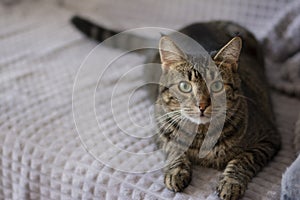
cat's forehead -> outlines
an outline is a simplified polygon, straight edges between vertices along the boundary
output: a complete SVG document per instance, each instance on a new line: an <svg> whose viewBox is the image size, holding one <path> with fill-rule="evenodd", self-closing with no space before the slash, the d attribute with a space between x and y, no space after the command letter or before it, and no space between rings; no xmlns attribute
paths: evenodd
<svg viewBox="0 0 300 200"><path fill-rule="evenodd" d="M188 56L187 54L187 60L192 64L193 64L194 67L203 67L208 66L211 60L211 58L207 56L197 55L193 55L189 54Z"/></svg>
<svg viewBox="0 0 300 200"><path fill-rule="evenodd" d="M192 68L192 69L197 70L202 73L203 72L209 70L211 71L217 69L213 67L214 63L215 62L211 59L212 58L208 56L196 55L188 55L187 59L190 64Z"/></svg>
<svg viewBox="0 0 300 200"><path fill-rule="evenodd" d="M212 59L207 57L201 56L198 55L194 56L189 55L188 59L189 67L186 67L185 72L192 75L196 76L196 79L204 79L208 81L209 81L213 80L217 78L219 72L217 67Z"/></svg>

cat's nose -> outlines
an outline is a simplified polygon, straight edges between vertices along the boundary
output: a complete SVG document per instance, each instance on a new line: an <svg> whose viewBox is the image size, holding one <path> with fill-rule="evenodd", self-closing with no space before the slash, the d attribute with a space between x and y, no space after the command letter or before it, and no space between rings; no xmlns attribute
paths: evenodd
<svg viewBox="0 0 300 200"><path fill-rule="evenodd" d="M205 103L200 103L199 106L199 108L202 114L204 112L207 106L207 104Z"/></svg>

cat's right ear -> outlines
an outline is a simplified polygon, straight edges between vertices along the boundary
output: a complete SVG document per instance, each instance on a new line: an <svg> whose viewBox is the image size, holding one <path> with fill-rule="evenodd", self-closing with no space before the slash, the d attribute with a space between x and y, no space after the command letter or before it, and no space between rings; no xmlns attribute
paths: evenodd
<svg viewBox="0 0 300 200"><path fill-rule="evenodd" d="M214 56L214 60L221 61L226 61L236 63L238 62L242 46L242 39L239 37L235 37L231 40Z"/></svg>
<svg viewBox="0 0 300 200"><path fill-rule="evenodd" d="M165 72L167 70L175 64L177 63L186 61L186 56L180 48L167 36L163 36L160 40L159 45L159 49L160 57L162 64L162 68Z"/></svg>

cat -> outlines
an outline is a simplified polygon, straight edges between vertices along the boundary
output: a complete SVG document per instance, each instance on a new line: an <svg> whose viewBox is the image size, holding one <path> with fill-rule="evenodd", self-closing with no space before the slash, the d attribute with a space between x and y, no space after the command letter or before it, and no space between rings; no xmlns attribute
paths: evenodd
<svg viewBox="0 0 300 200"><path fill-rule="evenodd" d="M192 168L193 164L224 170L216 187L216 191L219 197L224 200L233 200L241 198L245 192L248 183L276 154L280 148L280 136L276 128L266 78L264 72L264 61L260 45L252 34L244 28L232 22L214 21L189 25L179 31L193 39L203 46L206 51L210 53L212 61L218 68L212 68L198 59L196 55L190 55L184 52L176 42L169 36L162 36L160 40L158 57L161 62L160 84L157 93L155 108L158 130L158 144L166 154L166 166L164 170L164 182L166 187L175 192L181 192L188 186L192 178ZM199 156L201 147L204 142L210 124L217 120L220 113L225 113L225 122L221 134L216 143L204 157ZM117 33L100 27L86 20L76 16L71 21L87 35L100 41ZM211 106L213 99L219 95L226 95L225 109ZM205 73L209 79L209 85L205 82ZM222 82L218 79L221 74Z"/></svg>

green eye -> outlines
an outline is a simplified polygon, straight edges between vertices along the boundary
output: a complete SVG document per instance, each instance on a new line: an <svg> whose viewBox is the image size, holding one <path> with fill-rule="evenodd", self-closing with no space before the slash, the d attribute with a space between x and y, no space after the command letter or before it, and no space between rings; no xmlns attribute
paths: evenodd
<svg viewBox="0 0 300 200"><path fill-rule="evenodd" d="M223 85L222 81L216 81L211 84L211 88L212 92L216 92L214 93L220 92L223 88L224 85Z"/></svg>
<svg viewBox="0 0 300 200"><path fill-rule="evenodd" d="M181 81L179 84L179 86L178 86L180 91L185 92L183 93L188 93L192 91L192 85L189 83L185 81Z"/></svg>

